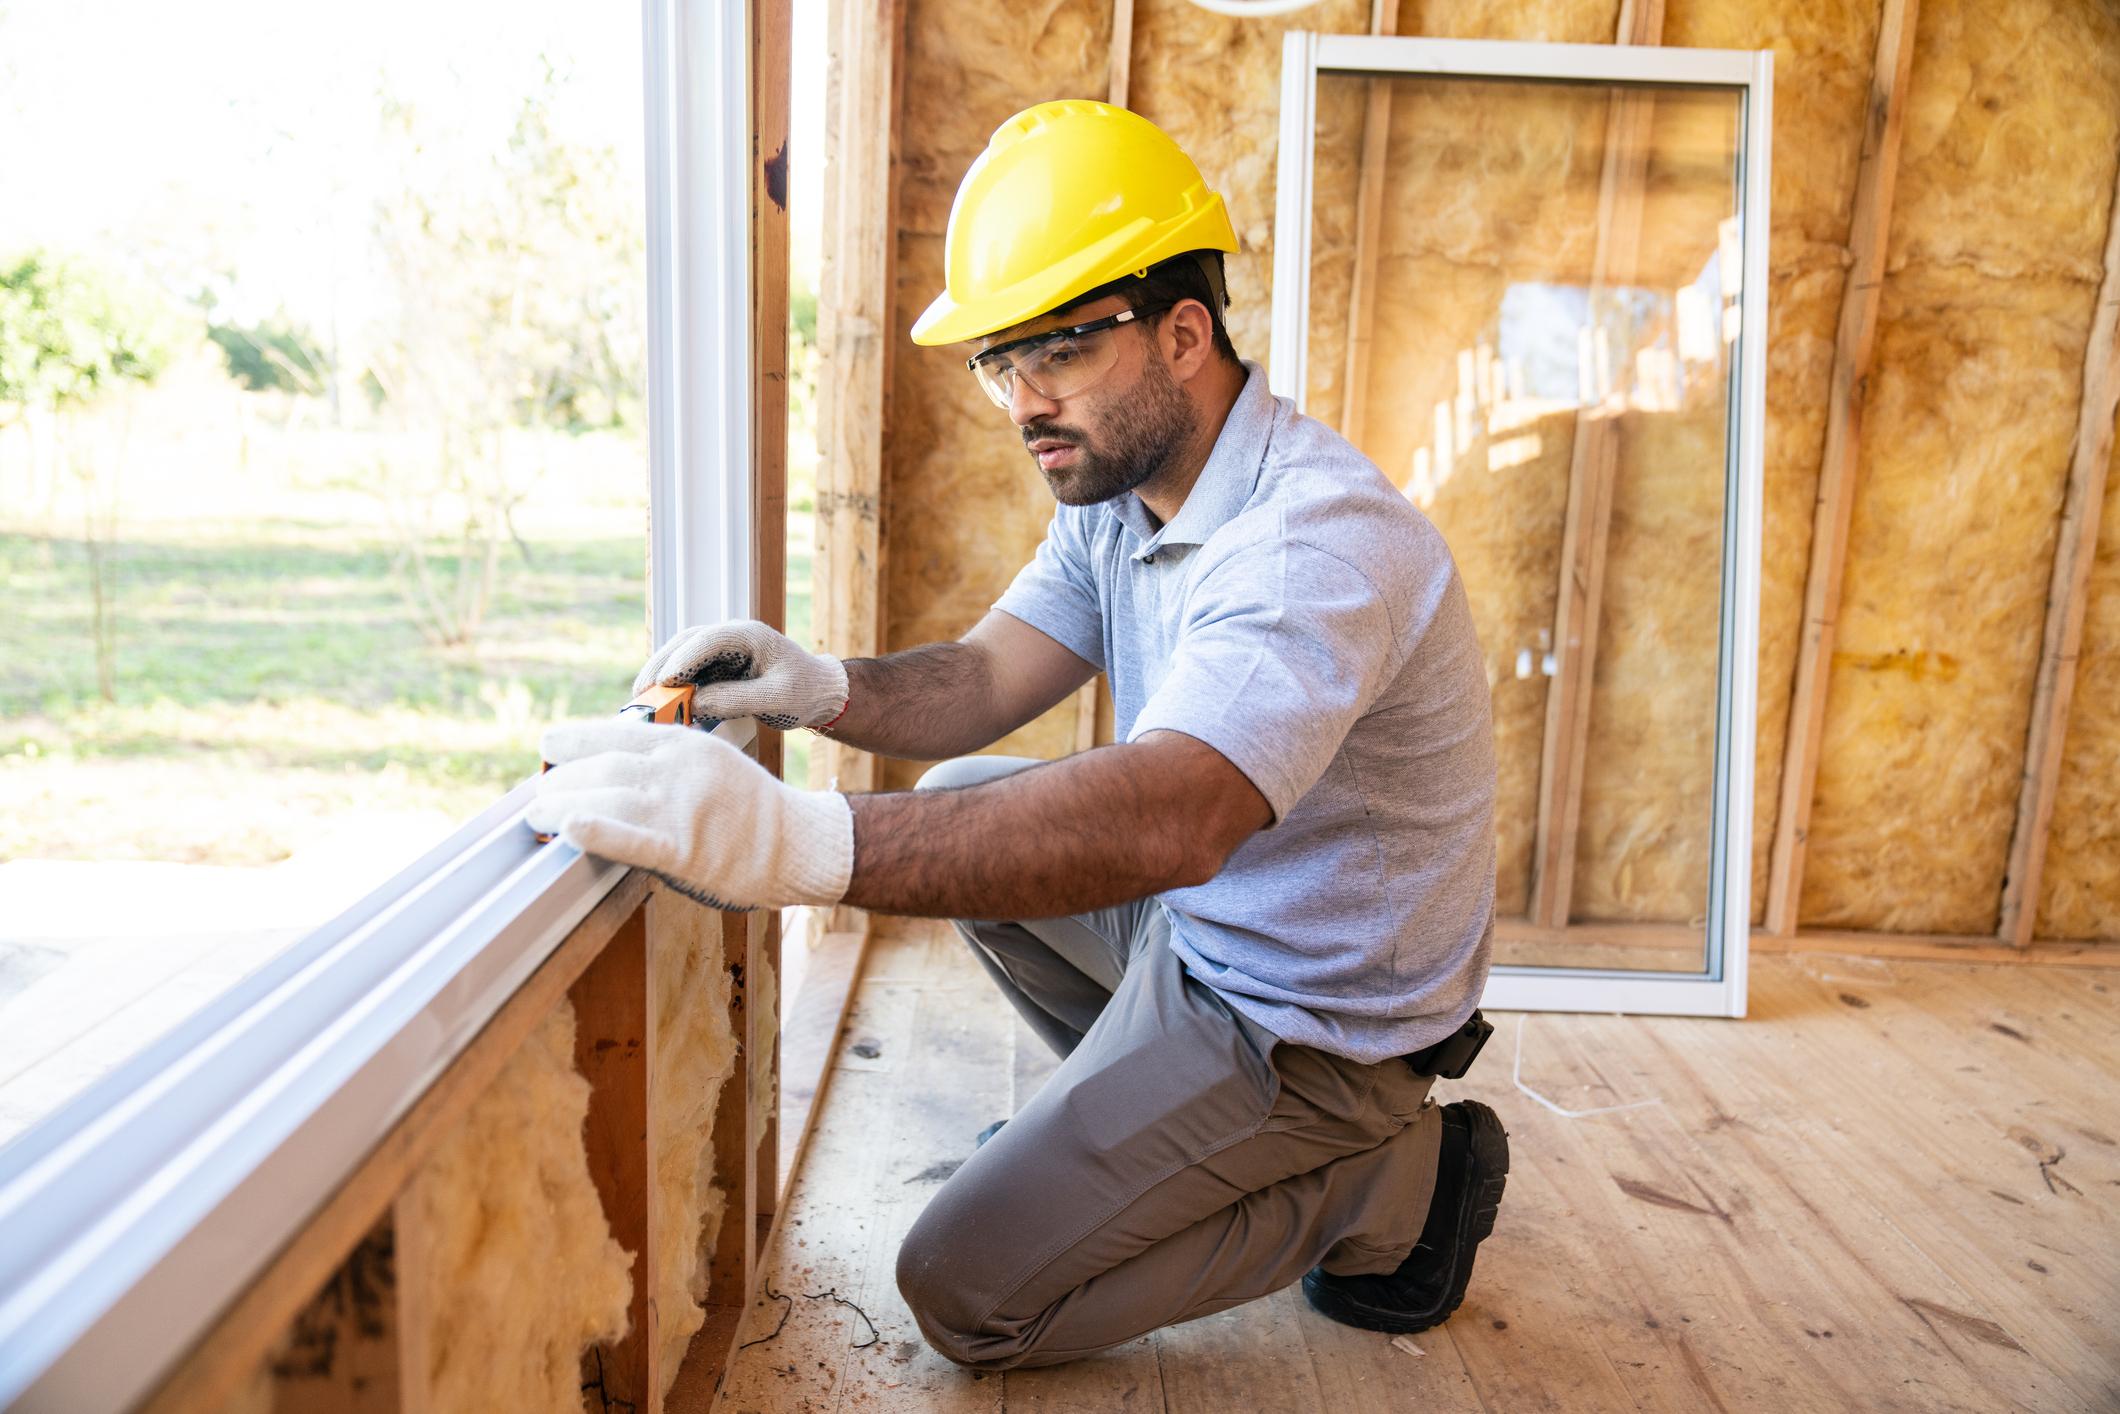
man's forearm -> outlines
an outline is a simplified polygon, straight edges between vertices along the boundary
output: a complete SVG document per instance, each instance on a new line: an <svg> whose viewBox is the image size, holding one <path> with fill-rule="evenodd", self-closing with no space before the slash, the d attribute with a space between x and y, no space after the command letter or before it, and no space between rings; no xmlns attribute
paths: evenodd
<svg viewBox="0 0 2120 1414"><path fill-rule="evenodd" d="M875 911L933 917L1040 918L1077 913L1208 880L1242 839L1267 822L1266 802L1244 781L1218 790L1213 773L1234 771L1207 747L1187 739L1177 746L1113 745L971 788L854 796L855 859L846 903Z"/></svg>
<svg viewBox="0 0 2120 1414"><path fill-rule="evenodd" d="M829 736L875 754L918 760L937 760L971 752L991 743L1001 732L989 730L985 709L993 694L986 659L975 647L959 642L932 643L879 658L845 660L849 693L847 709L829 729Z"/></svg>

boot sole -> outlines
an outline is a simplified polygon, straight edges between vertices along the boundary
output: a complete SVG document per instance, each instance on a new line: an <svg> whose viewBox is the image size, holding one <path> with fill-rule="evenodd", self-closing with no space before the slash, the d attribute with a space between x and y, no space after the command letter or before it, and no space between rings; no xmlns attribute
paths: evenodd
<svg viewBox="0 0 2120 1414"><path fill-rule="evenodd" d="M1494 1110L1481 1103L1462 1102L1469 1127L1466 1157L1469 1175L1459 1213L1454 1253L1455 1267L1443 1301L1435 1308L1413 1311L1376 1306L1337 1288L1321 1270L1315 1268L1302 1279L1304 1293L1314 1308L1331 1319L1356 1328L1399 1334L1417 1333L1445 1322L1461 1304L1471 1278L1478 1245L1492 1234L1510 1163L1507 1134Z"/></svg>

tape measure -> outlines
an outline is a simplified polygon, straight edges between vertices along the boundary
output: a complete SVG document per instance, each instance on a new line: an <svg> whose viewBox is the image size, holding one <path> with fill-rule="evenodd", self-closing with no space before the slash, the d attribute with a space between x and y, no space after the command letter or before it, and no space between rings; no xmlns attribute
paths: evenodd
<svg viewBox="0 0 2120 1414"><path fill-rule="evenodd" d="M720 725L721 718L695 718L693 710L694 686L688 684L679 686L652 685L620 709L617 715L646 722L678 725L709 731ZM539 833L535 838L541 843L550 842L555 836ZM551 762L542 762L540 773L551 770Z"/></svg>

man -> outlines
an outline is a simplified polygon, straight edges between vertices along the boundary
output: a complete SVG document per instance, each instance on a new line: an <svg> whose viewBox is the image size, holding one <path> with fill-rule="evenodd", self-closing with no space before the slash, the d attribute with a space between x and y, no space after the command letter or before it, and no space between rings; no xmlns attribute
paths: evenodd
<svg viewBox="0 0 2120 1414"><path fill-rule="evenodd" d="M1136 115L1095 102L1058 102L1029 109L1000 128L961 186L948 231L947 290L913 327L920 344L977 341L969 368L1013 422L1059 504L1036 558L962 640L843 663L752 622L688 630L648 662L640 684L699 682L698 711L816 729L883 755L943 761L913 793L846 796L786 788L725 744L686 729L606 721L554 729L532 822L588 850L654 870L702 900L726 907L845 902L876 911L951 918L1008 1001L1065 1060L1019 1115L992 1127L915 1223L898 1258L899 1287L930 1342L956 1362L988 1369L1059 1362L1265 1295L1297 1279L1326 1315L1375 1330L1420 1331L1455 1310L1505 1184L1507 1137L1485 1105L1427 1103L1434 1056L1471 1018L1488 966L1494 879L1489 691L1460 577L1436 530L1347 442L1269 393L1259 368L1239 361L1223 326L1222 255L1237 245L1222 203L1170 138ZM1111 678L1119 742L1052 763L969 756L1065 698L1101 669Z"/></svg>

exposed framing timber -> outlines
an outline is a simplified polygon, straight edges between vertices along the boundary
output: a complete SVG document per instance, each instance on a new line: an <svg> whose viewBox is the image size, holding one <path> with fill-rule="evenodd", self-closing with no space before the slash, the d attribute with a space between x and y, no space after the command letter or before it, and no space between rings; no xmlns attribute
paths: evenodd
<svg viewBox="0 0 2120 1414"><path fill-rule="evenodd" d="M590 1171L615 1241L634 1255L627 1335L594 1355L606 1401L647 1409L660 1385L660 1332L654 1295L660 1283L661 1253L652 1191L658 1164L655 1128L651 1121L651 1069L657 1043L647 913L643 907L628 918L568 991L577 1013L575 1064L592 1089L583 1135Z"/></svg>
<svg viewBox="0 0 2120 1414"><path fill-rule="evenodd" d="M2120 969L2120 944L2063 940L2039 941L2023 947L2003 946L1986 935L1906 935L1878 932L1801 929L1792 938L1755 929L1752 946L1755 953L1827 953L1911 961L1993 964L2017 964L2081 968Z"/></svg>
<svg viewBox="0 0 2120 1414"><path fill-rule="evenodd" d="M1999 916L1998 936L2018 948L2029 944L2038 912L2044 863L2083 634L2090 572L2095 557L2112 454L2116 405L2120 405L2120 360L2116 360L2116 340L2120 340L2120 178L2116 178L2115 198L2109 216L2103 274L2086 349L2081 407L2057 542L2017 812Z"/></svg>
<svg viewBox="0 0 2120 1414"><path fill-rule="evenodd" d="M1754 953L1827 953L1917 961L2020 964L2120 969L2120 943L2056 939L2039 940L2023 948L2002 946L1990 935L1892 933L1866 930L1803 929L1788 937L1755 927L1750 934ZM1578 922L1551 929L1521 919L1497 919L1496 942L1561 943L1584 951L1579 966L1596 967L1596 947L1645 950L1684 948L1698 949L1703 943L1703 929L1694 925L1652 922L1622 923Z"/></svg>
<svg viewBox="0 0 2120 1414"><path fill-rule="evenodd" d="M1129 107L1135 0L1112 0L1112 25L1109 49L1108 103L1121 108Z"/></svg>
<svg viewBox="0 0 2120 1414"><path fill-rule="evenodd" d="M1566 925L1571 900L1594 669L1619 435L1618 407L1602 402L1581 408L1575 420L1554 636L1557 664L1547 698L1531 908L1531 919L1549 928ZM1646 194L1648 146L1655 101L1647 91L1621 90L1611 96L1599 190L1597 239L1592 268L1592 294L1631 280ZM1624 0L1618 21L1616 43L1638 46L1660 45L1663 27L1663 0Z"/></svg>
<svg viewBox="0 0 2120 1414"><path fill-rule="evenodd" d="M1394 80L1386 76L1368 80L1360 149L1342 412L1340 434L1359 447L1366 427L1367 388L1377 271L1381 253L1381 225ZM1399 0L1372 0L1370 34L1386 36L1397 34Z"/></svg>
<svg viewBox="0 0 2120 1414"><path fill-rule="evenodd" d="M751 47L753 150L753 308L759 375L754 413L752 494L754 510L757 617L776 628L786 629L786 505L789 279L789 111L792 76L792 0L753 0ZM758 1211L769 1214L777 1210L777 1094L767 1097L752 1141L753 1165L760 1170ZM782 936L780 911L767 910L751 915L752 974L763 968L779 974ZM778 1037L777 1017L754 1022L752 1064L766 1066L769 1079L776 1079ZM760 724L755 749L761 764L777 779L784 767L783 735Z"/></svg>
<svg viewBox="0 0 2120 1414"><path fill-rule="evenodd" d="M1803 629L1791 697L1765 911L1767 931L1785 937L1796 930L1858 466L1862 410L1871 369L1919 0L1886 0L1880 25L1848 241L1850 259L1839 318L1805 594Z"/></svg>
<svg viewBox="0 0 2120 1414"><path fill-rule="evenodd" d="M817 575L812 589L816 630L826 649L844 658L873 658L884 651L884 511L883 450L890 432L892 347L897 321L899 87L904 82L905 0L832 0L828 30L825 132L824 247L817 308L817 348L832 374L817 391ZM848 791L872 791L883 781L878 758L830 738L820 738L816 759L825 779ZM843 904L833 909L823 925L833 932L860 932L869 915Z"/></svg>
<svg viewBox="0 0 2120 1414"><path fill-rule="evenodd" d="M828 134L819 332L822 358L833 374L820 387L817 550L816 623L825 648L843 657L876 656L884 646L883 448L886 444L895 319L895 258L897 217L896 140L905 0L833 0L829 22ZM848 791L873 790L880 781L877 758L826 739L821 754L826 775ZM858 926L855 912L841 908L829 928Z"/></svg>
<svg viewBox="0 0 2120 1414"><path fill-rule="evenodd" d="M791 78L791 0L753 0L751 36L751 291L756 384L753 391L751 504L753 616L777 629L786 627L786 510L789 259L789 101ZM782 772L783 734L760 724L756 749L759 762L777 777Z"/></svg>
<svg viewBox="0 0 2120 1414"><path fill-rule="evenodd" d="M616 933L647 901L648 885L644 875L633 874L612 891L510 998L436 1082L211 1329L194 1352L144 1407L145 1414L209 1414L222 1410L290 1322L390 1208L397 1195L497 1075L530 1031L546 1016Z"/></svg>

